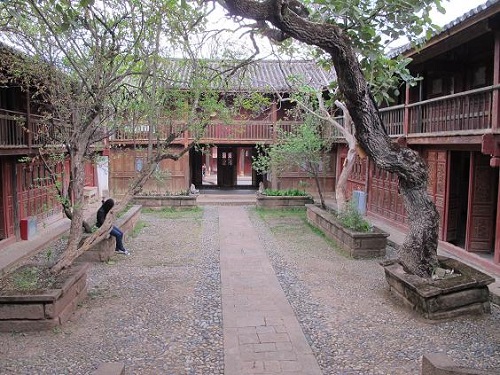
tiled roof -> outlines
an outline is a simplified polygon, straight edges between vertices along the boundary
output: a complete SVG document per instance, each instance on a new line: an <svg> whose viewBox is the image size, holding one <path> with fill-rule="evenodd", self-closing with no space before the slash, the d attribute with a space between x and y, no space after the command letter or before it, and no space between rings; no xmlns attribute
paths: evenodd
<svg viewBox="0 0 500 375"><path fill-rule="evenodd" d="M456 26L467 20L472 17L479 14L500 2L500 0L487 0L484 4L480 5L459 17L442 27L440 31L436 32L432 35L431 39L440 35L444 34L448 32ZM388 53L389 57L395 57L399 55L409 51L414 47L415 44L409 43L402 46L396 48L392 50ZM421 45L426 42L426 38L422 38L416 42L416 45Z"/></svg>
<svg viewBox="0 0 500 375"><path fill-rule="evenodd" d="M215 60L201 61L197 68L203 70L205 75L210 74L215 75L218 71L223 78L223 82L214 80L214 85L224 85L225 89L231 91L287 92L298 86L301 82L314 87L325 87L335 80L335 71L326 71L312 61L291 61L261 60L233 69L243 62L234 61L230 62ZM185 60L170 60L168 66L169 73L167 72L171 85L186 88L190 86L191 72L195 69Z"/></svg>

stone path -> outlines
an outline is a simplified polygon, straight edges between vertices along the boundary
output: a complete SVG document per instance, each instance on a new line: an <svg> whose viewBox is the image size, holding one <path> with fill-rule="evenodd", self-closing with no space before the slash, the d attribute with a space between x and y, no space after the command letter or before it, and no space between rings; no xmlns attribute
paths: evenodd
<svg viewBox="0 0 500 375"><path fill-rule="evenodd" d="M252 225L244 208L240 207L220 207L219 212L219 223L223 319L225 375L255 374L293 374L312 375L321 374L321 371L290 305L287 300L255 230Z"/></svg>

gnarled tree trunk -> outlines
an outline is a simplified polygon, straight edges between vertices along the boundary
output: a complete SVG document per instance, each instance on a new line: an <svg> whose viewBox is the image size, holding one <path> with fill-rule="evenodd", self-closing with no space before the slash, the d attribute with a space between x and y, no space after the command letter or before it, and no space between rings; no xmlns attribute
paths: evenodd
<svg viewBox="0 0 500 375"><path fill-rule="evenodd" d="M329 54L336 71L339 88L344 97L346 106L355 125L357 142L377 166L398 176L400 191L403 195L409 222L409 231L399 253L400 261L407 271L422 277L430 277L433 269L437 264L438 212L427 193L427 167L418 153L408 148L403 148L391 142L379 115L377 107L370 92L368 84L363 74L356 54L348 37L338 25L312 22L298 15L307 13L300 12L301 4L295 0L268 0L264 2L258 2L251 0L225 0L225 6L232 15L268 22L281 31L280 38L291 37L307 44L317 46Z"/></svg>

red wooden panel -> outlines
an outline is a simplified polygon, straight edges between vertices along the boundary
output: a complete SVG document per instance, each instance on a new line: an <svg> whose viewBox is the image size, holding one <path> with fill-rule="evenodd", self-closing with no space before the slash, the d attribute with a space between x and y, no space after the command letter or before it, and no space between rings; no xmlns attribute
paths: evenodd
<svg viewBox="0 0 500 375"><path fill-rule="evenodd" d="M372 166L371 173L368 196L368 210L395 222L399 224L403 224L407 222L406 215L402 198L398 191L398 179L396 175Z"/></svg>
<svg viewBox="0 0 500 375"><path fill-rule="evenodd" d="M493 250L494 230L494 219L496 203L496 195L497 191L495 170L489 166L489 156L478 153L473 153L471 173L470 206L468 229L468 233L466 241L466 250L472 252L490 252Z"/></svg>
<svg viewBox="0 0 500 375"><path fill-rule="evenodd" d="M425 152L425 157L428 167L429 177L427 191L430 197L435 204L439 214L439 238L441 241L444 237L445 208L446 186L446 179L448 167L448 153L444 150L429 150Z"/></svg>

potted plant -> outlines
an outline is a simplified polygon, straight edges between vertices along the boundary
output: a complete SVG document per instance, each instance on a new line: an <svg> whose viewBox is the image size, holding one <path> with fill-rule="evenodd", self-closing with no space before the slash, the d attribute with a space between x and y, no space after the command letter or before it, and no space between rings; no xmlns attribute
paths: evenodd
<svg viewBox="0 0 500 375"><path fill-rule="evenodd" d="M304 207L305 205L314 203L313 198L309 194L302 190L296 189L287 189L283 190L275 189L264 189L257 192L256 203L257 207L266 208L291 208Z"/></svg>
<svg viewBox="0 0 500 375"><path fill-rule="evenodd" d="M39 253L11 272L0 279L0 331L15 332L51 329L69 320L80 302L86 298L87 292L87 271L90 265L84 262L78 263L56 274L50 273L50 268L66 245L68 238L64 237L53 242L44 253Z"/></svg>
<svg viewBox="0 0 500 375"><path fill-rule="evenodd" d="M144 207L171 207L180 208L191 207L196 206L197 202L197 198L198 194L192 193L190 189L189 191L171 192L162 193L153 191L145 192L141 192L140 194L136 194L133 198L133 202L140 205Z"/></svg>
<svg viewBox="0 0 500 375"><path fill-rule="evenodd" d="M378 228L373 226L367 221L362 216L353 205L348 205L348 208L343 211L339 212L322 208L315 205L307 204L307 219L309 223L323 232L325 236L335 241L340 248L353 258L367 258L384 256L386 251L387 241L388 234Z"/></svg>

